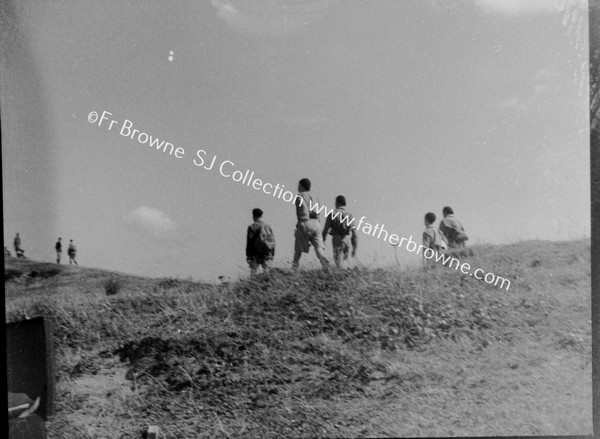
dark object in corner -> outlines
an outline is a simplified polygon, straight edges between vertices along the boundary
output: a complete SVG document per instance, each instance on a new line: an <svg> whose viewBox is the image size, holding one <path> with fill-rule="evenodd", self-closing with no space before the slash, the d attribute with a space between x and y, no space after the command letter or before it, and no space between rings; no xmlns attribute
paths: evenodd
<svg viewBox="0 0 600 439"><path fill-rule="evenodd" d="M44 421L54 415L54 391L55 387L54 370L54 354L52 340L52 326L51 321L42 317L38 317L33 319L14 322L6 324L7 381L7 388L9 395L9 413L11 413L10 403L16 404L12 411L17 416L9 421L9 439L18 439L22 438L35 439L46 437ZM26 406L23 411L18 406ZM39 406L32 404L34 400ZM21 413L25 417L18 417Z"/></svg>

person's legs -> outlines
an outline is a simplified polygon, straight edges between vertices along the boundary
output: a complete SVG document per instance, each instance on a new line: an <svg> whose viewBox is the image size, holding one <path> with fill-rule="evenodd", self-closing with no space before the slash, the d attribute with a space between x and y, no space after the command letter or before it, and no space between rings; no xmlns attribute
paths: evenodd
<svg viewBox="0 0 600 439"><path fill-rule="evenodd" d="M309 248L308 231L304 222L299 223L295 231L294 256L292 264L292 268L296 270L298 269L300 257L301 257L302 253L307 253Z"/></svg>
<svg viewBox="0 0 600 439"><path fill-rule="evenodd" d="M297 270L299 266L299 261L302 254L302 252L295 251L294 253L294 257L292 263L292 268L293 270Z"/></svg>
<svg viewBox="0 0 600 439"><path fill-rule="evenodd" d="M338 235L333 235L332 238L333 256L336 267L341 268L342 266L342 258L343 260L347 259L347 249L345 243L344 238Z"/></svg>
<svg viewBox="0 0 600 439"><path fill-rule="evenodd" d="M341 256L343 262L346 263L348 260L350 252L349 236L346 236L343 241L342 243Z"/></svg>
<svg viewBox="0 0 600 439"><path fill-rule="evenodd" d="M341 254L342 256L341 247L339 246L334 246L333 249L333 254L334 262L337 268L341 268Z"/></svg>
<svg viewBox="0 0 600 439"><path fill-rule="evenodd" d="M269 258L266 258L262 259L261 264L262 267L264 272L268 272L270 269L272 265L272 260L269 256Z"/></svg>
<svg viewBox="0 0 600 439"><path fill-rule="evenodd" d="M299 261L301 256L303 252L303 245L302 241L305 239L301 236L300 237L300 232L297 228L295 235L294 251L294 255L292 263L292 268L293 270L297 270L299 265Z"/></svg>
<svg viewBox="0 0 600 439"><path fill-rule="evenodd" d="M252 257L248 262L251 273L251 275L257 274L256 273L258 266L256 259L256 257Z"/></svg>
<svg viewBox="0 0 600 439"><path fill-rule="evenodd" d="M326 257L324 251L324 246L322 237L321 232L321 227L319 222L314 219L309 220L307 225L309 230L310 235L309 236L310 242L313 246L316 254L323 267L329 267L329 262Z"/></svg>
<svg viewBox="0 0 600 439"><path fill-rule="evenodd" d="M437 265L436 258L436 252L441 253L442 253L442 251L429 248L428 248L426 249L425 249L422 255L423 261L423 265L425 268L429 268L433 267Z"/></svg>

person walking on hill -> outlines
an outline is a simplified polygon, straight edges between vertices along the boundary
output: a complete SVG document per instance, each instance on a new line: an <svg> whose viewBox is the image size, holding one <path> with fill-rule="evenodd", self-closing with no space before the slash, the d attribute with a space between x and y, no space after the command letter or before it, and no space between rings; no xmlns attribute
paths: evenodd
<svg viewBox="0 0 600 439"><path fill-rule="evenodd" d="M24 257L24 251L21 246L21 238L17 232L13 242L13 243L15 251L16 257Z"/></svg>
<svg viewBox="0 0 600 439"><path fill-rule="evenodd" d="M328 232L332 237L333 256L336 267L341 268L343 261L347 261L350 251L350 247L352 247L352 257L356 257L357 243L357 235L356 230L353 224L354 218L352 214L346 210L346 198L342 195L336 196L335 204L336 208L327 216L322 233L323 243L325 243Z"/></svg>
<svg viewBox="0 0 600 439"><path fill-rule="evenodd" d="M297 270L302 253L308 253L311 243L314 248L317 257L321 263L323 268L329 268L329 262L324 254L324 247L322 237L322 230L319 218L319 214L310 207L315 207L318 201L313 198L310 192L311 187L311 183L308 178L304 178L299 181L298 188L299 194L296 195L294 203L296 212L297 221L295 233L294 256L292 264L292 269Z"/></svg>
<svg viewBox="0 0 600 439"><path fill-rule="evenodd" d="M259 207L252 210L253 223L249 225L247 231L246 254L246 259L249 265L252 275L256 274L258 267L262 266L264 272L268 271L271 267L275 252L275 238L272 228L267 224L262 221L263 211Z"/></svg>
<svg viewBox="0 0 600 439"><path fill-rule="evenodd" d="M424 265L428 266L435 262L435 257L440 253L444 253L448 246L444 236L434 225L436 218L435 214L432 212L428 212L424 218L424 225L427 227L423 233L423 246L425 249L423 253L423 261ZM431 251L427 251L429 248Z"/></svg>
<svg viewBox="0 0 600 439"><path fill-rule="evenodd" d="M57 264L60 264L61 258L62 248L61 237L59 237L58 240L55 245L56 254L56 258Z"/></svg>
<svg viewBox="0 0 600 439"><path fill-rule="evenodd" d="M443 218L440 223L439 230L446 238L448 242L448 247L451 249L462 249L466 247L465 243L468 239L468 237L461 222L456 219L452 208L448 206L443 208Z"/></svg>
<svg viewBox="0 0 600 439"><path fill-rule="evenodd" d="M78 265L78 264L76 260L76 254L77 252L76 247L72 239L71 239L69 243L68 249L69 263L72 264Z"/></svg>

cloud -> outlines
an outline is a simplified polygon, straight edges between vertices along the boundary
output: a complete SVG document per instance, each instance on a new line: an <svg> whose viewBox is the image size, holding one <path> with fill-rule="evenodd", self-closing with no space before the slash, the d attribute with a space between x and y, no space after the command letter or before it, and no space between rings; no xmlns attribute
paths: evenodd
<svg viewBox="0 0 600 439"><path fill-rule="evenodd" d="M475 0L475 4L487 13L499 13L505 15L539 14L542 13L554 13L564 11L565 0Z"/></svg>
<svg viewBox="0 0 600 439"><path fill-rule="evenodd" d="M242 2L238 0L211 0L211 4L217 9L217 15L231 26L235 30L241 33L270 35L274 36L285 35L301 31L308 25L321 20L327 13L330 6L336 4L338 0L306 0L299 2L293 2L281 0L270 2Z"/></svg>
<svg viewBox="0 0 600 439"><path fill-rule="evenodd" d="M126 215L123 219L123 223L129 228L140 231L154 233L165 233L175 231L177 227L176 223L170 219L167 215L158 209L141 206Z"/></svg>

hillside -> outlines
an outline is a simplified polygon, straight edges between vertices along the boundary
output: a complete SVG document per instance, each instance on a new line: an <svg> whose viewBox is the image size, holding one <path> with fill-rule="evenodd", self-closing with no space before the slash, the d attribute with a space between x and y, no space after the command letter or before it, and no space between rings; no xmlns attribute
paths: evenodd
<svg viewBox="0 0 600 439"><path fill-rule="evenodd" d="M104 271L5 258L6 322L43 314L54 319L57 372L57 416L47 424L50 438L141 438L148 425L159 425L163 438L222 437L305 437L553 435L591 434L591 364L590 245L589 240L558 243L535 241L503 246L477 247L469 262L511 280L508 292L444 267L400 271L388 269L333 272L309 271L295 274L283 270L218 286L177 279L149 279Z"/></svg>

